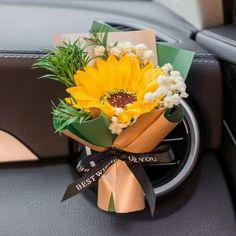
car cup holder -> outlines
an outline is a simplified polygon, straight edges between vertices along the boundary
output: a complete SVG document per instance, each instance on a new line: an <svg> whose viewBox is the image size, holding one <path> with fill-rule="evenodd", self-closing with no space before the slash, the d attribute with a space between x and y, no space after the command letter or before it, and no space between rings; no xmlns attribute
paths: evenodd
<svg viewBox="0 0 236 236"><path fill-rule="evenodd" d="M194 114L191 108L186 101L181 100L181 103L183 107L184 113L184 117L183 121L179 123L176 127L159 145L171 145L174 157L170 162L154 165L143 165L144 168L153 186L156 196L159 197L165 195L173 190L179 186L189 175L193 169L196 163L198 156L200 144L200 139L199 128L198 123ZM89 148L85 147L74 141L72 141L72 160L76 160L75 166L80 160L83 155L90 154L91 150Z"/></svg>

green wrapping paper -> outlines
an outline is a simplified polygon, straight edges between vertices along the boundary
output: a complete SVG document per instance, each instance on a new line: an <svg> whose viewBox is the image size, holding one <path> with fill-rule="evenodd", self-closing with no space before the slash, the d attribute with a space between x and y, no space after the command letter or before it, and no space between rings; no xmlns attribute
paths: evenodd
<svg viewBox="0 0 236 236"><path fill-rule="evenodd" d="M169 46L164 43L159 43L158 41L157 45L158 63L161 67L162 66L167 63L169 63L173 65L174 69L179 71L185 80L187 76L192 63L193 58L194 56L194 52L187 50L177 48ZM94 21L91 28L91 31L96 32L108 31L109 32L117 32L120 31L106 24L101 23L96 21Z"/></svg>
<svg viewBox="0 0 236 236"><path fill-rule="evenodd" d="M85 141L94 145L100 146L103 147L111 147L116 137L116 135L112 134L109 129L110 121L110 120L105 114L101 112L99 116L93 119L80 123L79 121L71 123L71 124L66 126L63 130L67 130L76 136ZM58 129L61 125L57 118L54 115L53 120L53 125L55 130L59 130Z"/></svg>
<svg viewBox="0 0 236 236"><path fill-rule="evenodd" d="M103 113L101 113L99 117L92 120L86 121L80 124L79 122L71 124L71 127L68 127L69 130L76 135L89 142L96 145L106 147L111 147L116 135L112 134L108 127L109 127L110 121L108 117Z"/></svg>

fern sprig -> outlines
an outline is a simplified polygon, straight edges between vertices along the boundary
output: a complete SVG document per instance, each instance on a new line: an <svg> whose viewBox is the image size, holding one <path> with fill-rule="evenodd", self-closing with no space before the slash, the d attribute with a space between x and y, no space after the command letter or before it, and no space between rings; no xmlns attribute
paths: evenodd
<svg viewBox="0 0 236 236"><path fill-rule="evenodd" d="M91 57L86 50L86 48L82 46L79 39L74 42L65 43L61 46L56 46L55 50L51 50L47 49L45 51L47 54L42 58L38 60L33 64L32 68L43 68L49 71L49 73L45 75L39 78L46 79L44 78L56 80L64 84L68 87L71 87L75 85L74 76L77 70L81 70L91 61Z"/></svg>
<svg viewBox="0 0 236 236"><path fill-rule="evenodd" d="M59 125L58 126L56 130L56 132L60 132L64 130L67 126L75 122L77 122L81 123L85 121L90 119L91 117L90 113L83 110L78 110L76 109L72 106L68 104L64 101L59 99L60 103L57 107L52 101L52 113L54 117L54 122Z"/></svg>
<svg viewBox="0 0 236 236"><path fill-rule="evenodd" d="M104 56L102 56L106 59L109 55L107 41L108 43L108 31L104 31L102 27L99 31L90 31L90 37L84 37L88 44L88 46L100 46L104 47L105 51L104 52Z"/></svg>

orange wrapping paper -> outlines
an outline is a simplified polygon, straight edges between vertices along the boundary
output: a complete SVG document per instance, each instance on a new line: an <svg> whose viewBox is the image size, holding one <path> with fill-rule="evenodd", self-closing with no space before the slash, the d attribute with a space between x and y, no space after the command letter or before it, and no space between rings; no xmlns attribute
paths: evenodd
<svg viewBox="0 0 236 236"><path fill-rule="evenodd" d="M108 169L98 181L98 193L97 204L99 208L105 211L114 211L117 213L125 213L137 211L144 209L145 207L144 195L141 187L137 180L124 161L119 160ZM164 115L165 109L158 109L158 110L141 115L133 125L124 130L122 134L116 138L113 144L113 148L115 148L129 152L138 153L151 152L178 123L173 123L167 120ZM63 133L69 137L89 147L93 150L100 152L106 151L107 148L94 145L76 136L66 129ZM111 199L113 202L114 208L110 210Z"/></svg>
<svg viewBox="0 0 236 236"><path fill-rule="evenodd" d="M138 136L136 132L137 129L132 129L132 132L128 132L131 138L133 134L134 133L137 137L137 138L127 145L122 146L115 140L113 147L115 147L124 150L128 152L139 153L149 152L153 150L168 134L177 124L178 123L173 123L169 121L165 118L163 111L157 119L152 123ZM120 138L121 140L122 138L122 134ZM145 120L142 121L145 122Z"/></svg>
<svg viewBox="0 0 236 236"><path fill-rule="evenodd" d="M106 211L110 211L109 207L112 195L114 202L114 211L118 213L126 213L144 209L145 205L143 193L141 187L131 171L123 161L118 161L109 168L99 180L98 185L98 207ZM164 115L164 110L159 110L142 115L132 126L131 126L124 131L114 142L113 147L130 152L138 153L151 152L163 139L177 124L168 121Z"/></svg>
<svg viewBox="0 0 236 236"><path fill-rule="evenodd" d="M150 143L149 137L148 140L143 140L143 135L148 129L149 131L151 126L155 123L164 111L164 110L160 109L158 110L141 115L134 124L123 131L121 135L116 138L113 144L113 148L117 148L125 151L137 153L146 152L148 152L145 150L150 148L148 147L144 147L144 145L148 145L149 141ZM136 140L141 140L142 143L144 141L143 146L139 148L134 145L132 145L138 141ZM138 152L137 148L141 149ZM153 149L153 148L149 150L147 151L149 151ZM155 142L155 140L152 141Z"/></svg>
<svg viewBox="0 0 236 236"><path fill-rule="evenodd" d="M144 209L145 207L144 197L142 189L135 177L129 169L124 161L119 160L108 169L99 180L98 185L98 193L97 204L99 208L105 211L114 211L117 213L125 213L129 212L138 211ZM111 195L113 195L114 205L114 209L109 209L110 202L111 198Z"/></svg>
<svg viewBox="0 0 236 236"><path fill-rule="evenodd" d="M124 161L119 160L110 167L101 177L98 182L98 193L97 204L99 208L105 211L114 211L117 213L125 213L137 211L144 209L145 207L144 195L141 187L137 180ZM167 120L164 115L165 111L163 108L158 110L141 115L133 125L124 130L122 134L115 139L112 147L129 152L136 153L143 153L152 151L178 123L173 123ZM67 136L89 147L93 150L100 152L106 151L107 148L94 145L89 143L73 134L66 129L63 133Z"/></svg>

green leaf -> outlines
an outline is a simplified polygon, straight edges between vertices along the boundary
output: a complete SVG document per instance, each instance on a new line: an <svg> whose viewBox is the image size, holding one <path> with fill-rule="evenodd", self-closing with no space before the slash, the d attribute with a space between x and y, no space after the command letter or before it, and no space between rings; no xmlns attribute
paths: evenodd
<svg viewBox="0 0 236 236"><path fill-rule="evenodd" d="M94 119L81 122L75 122L68 127L69 132L70 131L77 136L87 141L88 142L98 146L109 147L111 147L114 141L117 136L111 133L110 129L109 131L110 119L103 113L101 113L100 116Z"/></svg>
<svg viewBox="0 0 236 236"><path fill-rule="evenodd" d="M174 123L178 123L183 119L184 115L183 109L181 105L177 106L176 106L170 109L167 109L164 114L165 118L170 122Z"/></svg>
<svg viewBox="0 0 236 236"><path fill-rule="evenodd" d="M107 31L105 32L104 33L102 40L103 45L107 45L108 33Z"/></svg>
<svg viewBox="0 0 236 236"><path fill-rule="evenodd" d="M78 122L82 123L83 122L90 119L91 117L90 113L82 110L77 110L73 107L62 100L60 100L60 102L58 106L56 106L52 101L52 104L53 124L56 131L57 132L62 132L67 126L72 124Z"/></svg>
<svg viewBox="0 0 236 236"><path fill-rule="evenodd" d="M102 112L97 118L93 119L92 118L89 113L82 110L77 110L70 105L65 102L61 100L58 106L52 103L53 115L53 125L56 132L61 132L65 130L68 130L75 135L86 141L95 145L106 147L111 147L117 135L112 134L109 129L110 119Z"/></svg>
<svg viewBox="0 0 236 236"><path fill-rule="evenodd" d="M109 202L108 211L111 212L116 212L115 208L115 204L114 200L113 193L111 193L110 201Z"/></svg>
<svg viewBox="0 0 236 236"><path fill-rule="evenodd" d="M96 21L93 21L91 28L91 32L97 33L98 32L118 32L119 30L107 24Z"/></svg>
<svg viewBox="0 0 236 236"><path fill-rule="evenodd" d="M159 65L162 66L167 63L171 63L173 65L174 69L179 71L184 79L186 79L187 76L193 61L194 55L195 54L194 52L169 46L165 44L159 43L157 43L158 61Z"/></svg>

